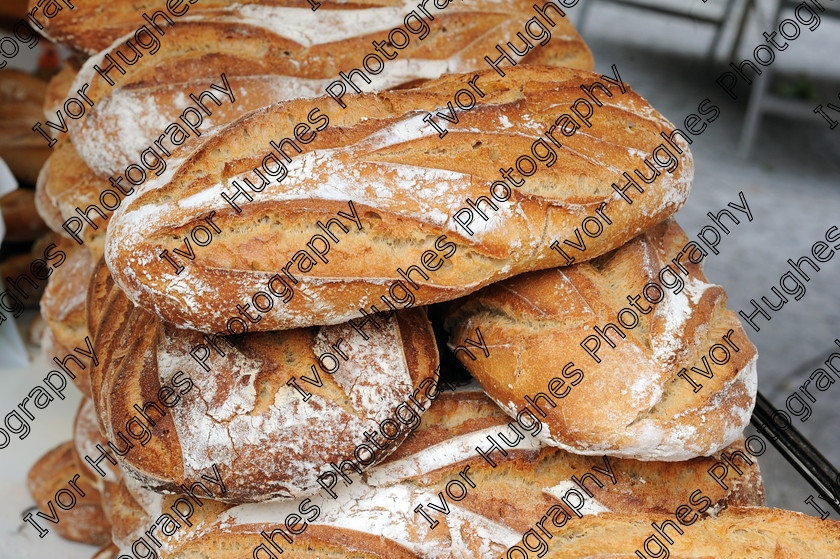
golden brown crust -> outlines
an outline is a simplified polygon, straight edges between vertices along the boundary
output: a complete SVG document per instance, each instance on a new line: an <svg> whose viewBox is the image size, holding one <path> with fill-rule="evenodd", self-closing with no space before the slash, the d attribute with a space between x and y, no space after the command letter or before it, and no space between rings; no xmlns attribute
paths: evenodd
<svg viewBox="0 0 840 559"><path fill-rule="evenodd" d="M39 213L52 230L61 234L69 239L70 235L63 227L65 221L75 217L74 223L69 225L72 231L76 231L76 220L81 231L77 233L94 259L98 260L103 255L107 220L94 211L89 211L89 218L95 226L90 226L87 221L79 219L77 208L83 209L100 204L100 194L109 188L108 180L94 172L78 154L73 143L68 138L55 146L52 153L40 171L36 187L36 205ZM77 244L77 240L73 239L73 244Z"/></svg>
<svg viewBox="0 0 840 559"><path fill-rule="evenodd" d="M621 177L614 169L632 170L643 163L638 153L651 153L671 126L635 93L616 94L597 110L591 130L570 137L551 168L542 165L500 208L471 238L452 222L452 214L471 197L486 196L502 165L513 164L519 154L528 153L537 130L547 129L581 94L579 86L603 78L578 70L516 66L502 79L494 72L480 72L478 83L486 93L481 105L461 115L443 140L421 120L424 112L445 106L473 75L446 76L415 89L354 97L352 110L325 109L331 123L292 161L290 174L280 184L270 183L238 214L221 196L233 179L259 180L254 173L271 142L286 135L288 123L306 119L310 100L287 101L254 112L210 137L183 162L170 178L145 183L111 218L105 256L115 279L132 300L177 325L205 331L223 331L231 309L254 294L321 230L315 224L350 211L348 200L353 201L363 227L353 224L331 249L328 263L320 263L304 274L292 265L296 295L286 304L278 304L254 329L271 329L339 323L358 316L358 309L386 295L388 285L402 279L396 269L420 264L421 256L442 234L458 248L427 280L414 273L416 305L448 300L524 271L556 266L565 260L549 246L556 239L575 238L574 229L602 203L613 222L597 239L589 239L583 259L601 255L676 212L686 198L694 169L686 146L674 175L663 174L629 205L608 185ZM184 238L213 210L218 229L207 249L193 244L195 260L183 259L181 272L159 256L165 250L186 250Z"/></svg>
<svg viewBox="0 0 840 559"><path fill-rule="evenodd" d="M228 341L219 338L216 343L224 356L205 346L207 371L190 357L191 351L205 341L200 333L172 328L128 301L108 278L107 268L99 264L90 289L94 303L88 315L95 328L94 345L101 362L91 372L92 393L104 433L112 442L138 412L135 407L151 402L166 413L162 418L157 410L148 412L155 422L147 445L136 445L122 460L123 469L145 486L161 492L177 491L181 484L194 482L216 465L227 486L227 493L219 498L232 503L311 494L318 489L317 476L330 469L330 463L353 458L357 445L366 445L362 432L377 429L380 422L395 415L395 408L414 393L419 402L437 374L438 360L433 334L423 309L408 310L382 322L381 330L369 330L367 341L348 326L250 334ZM319 367L318 356L329 352L339 359L339 369L329 374ZM377 454L377 462L394 449L409 432L404 426L392 444ZM312 394L306 403L289 381L294 378ZM304 375L323 386L313 386L301 380ZM169 396L160 397L161 387L170 387ZM335 362L325 357L325 369L333 368ZM166 410L163 400L179 402ZM340 358L335 345L349 357Z"/></svg>
<svg viewBox="0 0 840 559"><path fill-rule="evenodd" d="M405 15L396 2L382 14L377 7L324 3L315 14L289 14L293 21L268 26L243 5L224 13L207 13L199 20L180 21L168 30L155 56L144 56L135 64L125 67L126 75L111 72L114 85L102 80L93 67L106 65L101 58L111 51L130 52L135 40L131 35L89 60L80 72L71 90L90 84L85 94L95 104L79 121L73 121L71 134L80 154L96 172L107 175L124 172L127 165L137 162L138 153L150 146L184 111L190 93L199 95L213 83L221 87L223 72L234 92L235 103L220 93L221 106L212 105L213 116L205 115L202 131L232 121L248 112L283 99L324 96L327 85L339 78L339 72L352 72L373 49L372 42L383 39L389 28L401 25ZM441 11L435 10L428 35L421 41L415 36L399 53L364 89L381 90L438 77L442 74L486 68L484 57L521 29L533 4L527 0L500 2L484 0L462 0ZM557 18L550 42L543 46L534 40L535 48L519 62L563 65L588 70L594 69L590 51L566 18ZM284 8L262 6L266 17L282 21ZM169 141L163 141L162 149L175 150ZM415 6L404 4L407 13ZM318 44L319 38L330 42Z"/></svg>
<svg viewBox="0 0 840 559"><path fill-rule="evenodd" d="M72 442L66 442L49 451L32 466L27 477L27 485L39 509L46 514L52 516L56 510L60 515L60 522L49 526L66 539L100 546L110 540L110 527L101 506L101 496L95 485L95 481L79 465ZM56 492L66 488L75 498L75 506L67 510L61 510L54 502ZM85 497L82 497L68 485L68 481L74 478L78 474L76 484ZM70 503L69 497L62 496L63 503ZM53 501L53 511L49 509L48 501Z"/></svg>
<svg viewBox="0 0 840 559"><path fill-rule="evenodd" d="M725 307L726 296L721 287L707 284L700 265L682 261L689 273L677 272L687 283L680 294L661 285L667 294L659 304L640 303L653 311L639 312L639 326L627 331L623 340L610 328L609 333L617 347L611 349L603 339L598 364L580 344L608 323L618 324L617 313L629 305L626 297L635 296L668 265L689 240L673 219L653 228L618 249L591 262L528 274L488 287L470 297L451 303L446 320L451 348L464 343L465 338L475 339L478 327L491 354L471 360L464 350L456 354L487 391L510 415L532 406L524 398L546 393L556 404L556 408L540 398L547 443L587 454L606 454L643 459L679 460L715 452L737 439L749 421L755 398L755 350L740 325L736 315ZM710 361L709 352L713 344L728 345L722 338L732 329L729 339L737 348L722 365ZM691 373L703 386L697 393L678 373L693 366L703 371L703 358L715 377L710 380ZM570 361L574 364L562 379L558 371ZM549 385L554 377L558 379L553 397ZM624 315L625 324L633 323Z"/></svg>

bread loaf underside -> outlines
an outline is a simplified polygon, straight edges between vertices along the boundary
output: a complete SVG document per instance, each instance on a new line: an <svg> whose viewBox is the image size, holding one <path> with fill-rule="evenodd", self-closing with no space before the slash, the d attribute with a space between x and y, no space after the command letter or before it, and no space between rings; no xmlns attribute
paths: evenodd
<svg viewBox="0 0 840 559"><path fill-rule="evenodd" d="M485 95L472 110L460 112L443 139L422 120L427 111L445 111L452 98L474 75L447 76L411 90L362 95L352 99L354 111L321 107L330 123L291 160L282 182L269 182L237 211L221 195L234 196L236 185L262 185L257 173L268 156L281 163L269 144L289 134L289 123L305 119L312 102L298 99L258 110L223 129L169 168L165 175L146 184L111 218L105 256L116 281L132 300L177 325L209 332L223 330L236 305L267 289L268 280L286 268L284 280L296 292L289 301L279 302L252 329L263 330L343 322L359 315L359 307L373 303L387 311L387 295L418 305L456 298L482 286L522 272L561 265L565 257L549 247L556 240L581 238L580 222L600 207L612 221L597 238L586 238L581 260L601 255L676 212L687 197L694 168L687 146L678 138L681 154L674 154L674 172L664 171L640 193L631 189L632 205L610 186L623 180L622 173L643 167L643 157L662 144L661 135L672 126L635 93L615 87L592 118L592 127L566 138L551 167L542 164L493 211L488 206L490 184L500 180L500 167L511 167L521 154L529 154L545 130L567 117L570 105L582 95L580 85L604 79L579 70L516 66L503 79L494 72L479 72L477 82ZM453 222L452 214L481 196L488 215L471 237ZM328 257L300 267L308 243L328 242L323 226L340 212L357 217L333 228ZM218 229L208 247L200 247L190 240L191 231L210 218ZM423 252L432 250L437 270L419 268ZM394 294L393 285L404 278L410 298ZM180 271L160 256L164 251L179 258Z"/></svg>

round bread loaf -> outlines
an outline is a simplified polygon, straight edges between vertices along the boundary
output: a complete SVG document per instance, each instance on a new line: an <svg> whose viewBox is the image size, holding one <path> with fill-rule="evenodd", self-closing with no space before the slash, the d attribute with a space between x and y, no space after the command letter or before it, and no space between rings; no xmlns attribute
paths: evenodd
<svg viewBox="0 0 840 559"><path fill-rule="evenodd" d="M211 337L165 324L124 297L100 261L91 285L89 321L95 329L94 346L100 359L91 376L93 397L105 436L120 450L132 445L120 459L124 472L145 487L159 492L180 492L180 487L220 476L226 488L217 488L213 498L233 502L305 496L319 490L319 476L334 474L333 464L352 472L384 459L409 433L413 415L421 412L428 395L434 393L438 371L438 356L432 330L424 309L405 310L380 320L380 329L368 329L363 336L348 325L254 334L228 339L221 336Z"/></svg>
<svg viewBox="0 0 840 559"><path fill-rule="evenodd" d="M491 456L497 465L492 466L475 451L475 446L488 447L487 437L515 433L504 413L479 390L467 388L454 393L443 393L435 400L417 430L386 461L367 470L351 487L337 489L337 500L321 494L307 502L257 503L224 509L196 508L192 528L184 527L170 538L162 537L161 558L182 557L224 559L236 557L268 557L281 554L261 534L274 534L273 541L293 557L399 557L448 559L495 557L547 514L560 524L564 496L585 515L610 511L629 513L673 512L691 492L701 489L716 509L737 504L761 505L764 501L757 464L750 465L726 491L705 472L716 460L702 457L680 464L587 457L544 446L532 436ZM140 537L149 540L143 530L164 514L170 514L174 497L166 497L147 511L148 519L133 526L134 540L119 539L119 544L126 550ZM415 509L419 504L436 524L434 529ZM569 530L580 520L571 512L566 512ZM572 478L580 479L593 492L590 498ZM286 529L289 514L304 519L290 522L296 534ZM294 540L290 545L277 531L279 527ZM446 515L430 507L428 503L449 509ZM550 519L544 526L557 533ZM584 503L576 502L574 491L582 496Z"/></svg>
<svg viewBox="0 0 840 559"><path fill-rule="evenodd" d="M494 72L448 76L414 89L356 96L352 110L325 109L330 123L294 158L282 183L269 182L248 201L240 196L241 214L224 199L236 184L261 185L254 170L273 156L270 145L291 130L289 123L305 119L312 102L305 100L284 102L256 111L219 131L158 179L147 182L113 214L106 240L106 258L115 280L132 300L174 324L207 332L224 331L236 306L271 288L277 304L251 329L267 330L343 322L359 316L359 308L374 303L379 307L429 303L452 299L517 273L561 265L566 257L550 247L559 239L581 237L580 224L600 210L611 220L599 234L587 239L583 260L605 253L674 213L687 198L694 167L684 141L672 174L664 171L629 204L609 184L622 180L621 171L644 167L641 155L661 148L670 124L629 88L616 86L592 118L592 129L568 137L550 167L540 164L518 189L506 187L511 199L489 210L489 189L503 169L534 148L538 135L562 122L584 85L605 78L576 69L516 66L502 78ZM472 110L460 112L444 138L424 122L426 111L446 111L447 104L473 77L484 95ZM488 224L476 217L474 236L467 235L452 219L459 207L483 195Z"/></svg>
<svg viewBox="0 0 840 559"><path fill-rule="evenodd" d="M652 228L616 250L590 262L523 275L486 288L449 306L444 323L458 358L494 400L513 418L526 409L546 425L540 436L547 443L582 454L602 454L647 460L683 460L700 455L709 455L734 442L749 422L756 395L756 353L734 313L726 308L723 288L708 284L699 264L702 254L686 247L689 239L672 219ZM464 342L468 339L476 340L479 332L490 356ZM676 270L676 258L688 273Z"/></svg>
<svg viewBox="0 0 840 559"><path fill-rule="evenodd" d="M96 481L87 474L87 470L81 467L72 442L68 441L49 451L32 466L27 477L27 485L39 509L45 514L52 516L58 509L60 513L60 522L48 526L66 539L100 546L110 540L110 527L101 505L101 496L96 486ZM75 505L68 509L61 511L55 503L56 493L62 489L67 490L74 497ZM68 480L74 479L79 489L77 494L68 484ZM71 502L69 497L63 494L59 497L65 506ZM53 510L48 506L52 500Z"/></svg>

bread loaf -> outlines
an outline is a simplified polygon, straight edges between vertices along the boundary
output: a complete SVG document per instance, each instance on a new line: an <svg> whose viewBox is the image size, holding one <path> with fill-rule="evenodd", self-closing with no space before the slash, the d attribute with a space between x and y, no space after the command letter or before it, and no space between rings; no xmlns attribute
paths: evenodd
<svg viewBox="0 0 840 559"><path fill-rule="evenodd" d="M441 139L422 115L445 106L474 75L446 76L415 89L357 96L353 111L329 111L330 124L295 156L282 183L269 183L249 201L240 196L236 209L221 196L232 194L232 183L261 185L253 169L272 156L270 144L291 130L286 123L304 119L310 106L306 100L288 101L251 113L210 138L160 178L146 183L114 213L106 240L106 259L115 279L131 299L175 325L211 332L224 330L233 309L272 284L275 293L284 297L250 329L261 330L339 323L359 316L359 307L375 302L379 309L453 299L511 275L562 264L565 256L549 247L557 239L574 238L583 220L600 208L612 221L596 238L586 240L584 259L603 254L677 211L686 198L694 169L685 144L673 173L660 176L628 205L609 185L642 164L640 155L660 148L670 124L629 88L603 100L587 132L569 137L551 167L540 165L496 212L489 209L488 222L469 237L451 218L469 199L486 196L501 167L510 166L533 146L537 135L562 119L581 92L580 86L605 79L579 70L516 66L502 79L494 72L479 72L476 82L485 95L474 109L458 113L459 122ZM303 261L308 242L324 251L324 221L335 231L326 261ZM346 216L338 229L338 211ZM430 267L420 269L421 257Z"/></svg>
<svg viewBox="0 0 840 559"><path fill-rule="evenodd" d="M641 557L669 557L673 559L811 559L835 557L840 549L840 523L833 520L823 520L792 511L755 507L730 507L717 515L705 518L690 526L679 526L672 515L640 514L606 514L584 517L576 528L547 539L549 550L542 556L548 559L589 559L593 558L634 559ZM666 533L673 541L673 545L651 527L652 523L659 525L668 520L685 532L681 534L669 525ZM657 538L661 545L651 539L646 549L645 542L648 538ZM501 554L500 559L509 555Z"/></svg>
<svg viewBox="0 0 840 559"><path fill-rule="evenodd" d="M182 483L188 486L212 470L222 476L227 491L213 496L228 503L305 496L320 489L319 477L334 471L331 465L351 461L344 469L361 469L372 463L371 443L376 462L386 457L408 434L429 393L433 392L438 372L437 352L431 327L422 308L398 313L364 338L347 325L255 334L232 339L202 337L201 333L173 328L127 300L108 276L107 268L100 262L91 284L89 323L95 327L94 346L101 360L91 371L92 393L105 436L120 448L135 444L120 460L125 473L145 487L160 492L178 492ZM142 408L151 419L146 437L136 424ZM131 422L137 440L132 443L128 426ZM369 442L368 431L379 443Z"/></svg>
<svg viewBox="0 0 840 559"><path fill-rule="evenodd" d="M388 29L402 26L407 13L415 7L413 2L391 3L387 6L350 7L340 2L324 2L315 14L301 7L238 5L217 11L204 9L201 19L189 18L166 30L155 53L138 47L136 37L129 33L85 62L69 91L71 95L90 83L84 94L94 105L78 120L68 121L74 143L90 167L102 175L123 174L129 164L139 164L140 153L150 148L163 156L176 149L172 142L171 123L186 126L178 117L189 107L203 118L200 134L216 125L225 124L250 111L284 99L324 95L326 86L359 67L370 53L379 58L371 42L389 37ZM427 5L433 19L419 35L404 30L393 38L406 36L407 45L388 54L378 72L354 79L366 91L387 89L438 77L442 74L486 68L484 57L498 58L495 47L520 33L527 18L536 15L529 0L515 0L501 3L488 0L461 0L442 9ZM567 18L554 16L551 30L529 42L537 46L523 57L510 57L511 61L563 65L590 70L593 66L590 52ZM108 74L109 84L94 68L106 68L117 51L134 60L137 51L143 55L134 65L120 64L126 75L114 70ZM199 114L195 99L202 96L205 108ZM201 92L206 91L217 99L213 102Z"/></svg>
<svg viewBox="0 0 840 559"><path fill-rule="evenodd" d="M93 270L94 263L89 252L82 247L74 246L67 254L66 261L51 274L41 301L41 312L47 323L52 335L53 352L59 352L48 356L50 361L54 356L61 360L71 353L85 365L84 369L74 366L73 371L76 376L73 381L86 397L90 397L90 366L89 359L73 351L76 347L88 352L86 340L88 336L86 299L89 283Z"/></svg>
<svg viewBox="0 0 840 559"><path fill-rule="evenodd" d="M764 503L757 466L750 466L736 485L724 491L705 473L714 460L701 458L681 464L606 459L573 455L556 448L545 447L531 437L514 448L507 448L508 455L492 454L497 466L493 467L476 453L475 445L487 446L488 434L513 433L503 412L480 391L465 389L456 393L442 393L431 406L419 428L384 462L367 470L362 479L339 491L336 500L320 494L308 503L255 503L222 510L203 507L191 518L194 528L185 528L162 543L161 558L185 557L223 559L241 557L281 555L260 533L274 534L274 541L290 556L305 558L338 556L436 558L493 558L544 517L561 522L562 497L576 503L570 489L581 493L586 504L577 507L584 516L608 509L628 513L671 512L698 488L719 508L741 502L754 505ZM164 497L156 510L148 510L149 519L134 528L135 537L143 536L142 528L170 510L174 497ZM305 519L291 523L298 535L284 528L288 514L302 515ZM437 524L433 529L415 509L419 504ZM572 478L592 489L593 497L586 496ZM569 530L581 519L566 511ZM286 530L294 542L289 545L276 529ZM433 510L428 503L449 509L447 515ZM467 493L455 500L461 494L453 479L462 484ZM123 549L131 543L121 539Z"/></svg>
<svg viewBox="0 0 840 559"><path fill-rule="evenodd" d="M100 482L118 484L122 476L119 468L113 465L106 458L97 462L95 467L85 460L86 456L95 461L101 454L96 445L100 445L107 450L107 442L102 436L99 430L98 421L93 403L90 398L86 397L82 401L74 421L73 438L74 447L81 466L87 471L87 475L97 482L97 486L102 489Z"/></svg>
<svg viewBox="0 0 840 559"><path fill-rule="evenodd" d="M38 507L43 513L54 517L55 510L60 512L60 522L49 526L65 539L96 545L101 545L110 540L110 528L101 506L101 497L93 479L81 468L72 443L68 441L49 451L32 466L27 477L27 485ZM66 507L74 501L75 505L63 511L53 502L57 497ZM76 493L67 483L74 478L80 493ZM70 497L62 493L59 497L55 494L63 489L70 493Z"/></svg>
<svg viewBox="0 0 840 559"><path fill-rule="evenodd" d="M708 284L692 248L692 261L680 260L687 273L677 270L673 261L681 251L685 256L688 239L675 221L671 220L652 228L616 250L590 262L520 276L489 287L450 305L444 324L451 333L450 347L465 346L464 339L476 339L479 330L490 356L456 349L457 356L492 398L513 417L524 408L538 414L547 427L541 437L550 444L583 454L605 454L647 460L680 460L713 453L735 441L749 422L756 395L756 351L744 332L736 315L725 307L726 297L722 287ZM685 368L703 387L697 391L682 375ZM651 282L658 284L660 303L651 303L655 289L645 287ZM607 332L615 348L593 331L595 327ZM588 352L599 339L602 343L599 351ZM628 297L636 297L639 307L628 304ZM698 375L709 369L713 379ZM647 288L645 299L638 297Z"/></svg>

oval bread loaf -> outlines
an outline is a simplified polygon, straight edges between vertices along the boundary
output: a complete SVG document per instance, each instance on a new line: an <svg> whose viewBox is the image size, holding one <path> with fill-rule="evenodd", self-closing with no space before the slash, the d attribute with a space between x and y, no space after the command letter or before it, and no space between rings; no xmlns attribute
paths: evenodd
<svg viewBox="0 0 840 559"><path fill-rule="evenodd" d="M226 10L205 12L200 19L188 18L167 30L155 55L148 53L130 66L123 64L125 75L113 70L108 76L114 83L107 83L96 71L94 66L107 67L109 53L120 52L132 57L136 38L128 34L86 62L70 89L71 93L90 83L85 94L94 104L81 119L70 122L72 138L84 160L99 174L123 174L129 164L140 164L140 153L149 148L163 157L176 150L172 122L190 134L180 118L188 107L198 107L189 96L204 99L199 133L204 133L214 125L225 124L250 111L284 99L322 96L330 83L338 81L331 91L337 93L340 87L352 92L352 87L342 82L339 73L353 73L355 82L364 90L382 90L439 77L443 74L486 68L484 57L522 28L529 14L536 15L529 0L501 2L485 0L460 0L442 10L428 3L427 10L432 18L424 32L409 21L420 34L406 31L394 35L394 41L406 41L401 48L385 47L386 56L377 55L371 42L391 45L388 29L401 27L415 3L405 2L382 6L350 7L343 3L324 2L315 14L296 6L233 6ZM523 56L510 57L514 61L593 69L592 56L568 19L554 16L554 24ZM358 77L353 68L377 67L369 53L383 61L379 72L368 71L365 78Z"/></svg>
<svg viewBox="0 0 840 559"><path fill-rule="evenodd" d="M511 417L526 409L547 425L540 437L548 443L583 454L602 454L647 460L681 460L716 452L738 438L749 422L756 395L756 353L734 313L726 308L726 295L720 286L708 284L699 263L702 254L688 247L688 239L674 220L667 220L606 255L586 263L523 275L489 287L449 305L444 323L459 359L488 393ZM466 338L475 339L479 331L489 353L464 351ZM680 263L687 273L680 272L673 263L679 252L692 254ZM680 376L689 372L700 388ZM594 328L606 333L603 339ZM627 302L633 296L636 306Z"/></svg>
<svg viewBox="0 0 840 559"><path fill-rule="evenodd" d="M502 78L494 72L444 77L410 90L361 95L352 100L354 110L329 110L329 123L293 158L285 175L270 146L292 130L289 123L305 119L312 102L299 99L260 109L221 130L160 177L144 185L114 213L106 238L106 259L114 278L132 300L176 325L208 332L224 331L233 310L261 291L274 293L276 303L251 330L267 330L344 322L359 315L359 308L375 302L377 310L453 299L509 276L562 264L565 256L549 247L559 239L574 239L583 220L601 210L611 220L598 237L587 240L582 260L603 254L677 211L687 197L693 173L692 159L683 140L671 172L664 171L629 204L609 185L643 164L642 154L658 149L671 125L634 92L616 87L592 118L592 129L566 138L551 167L535 163L537 170L516 188L507 188L511 198L491 213L472 237L452 221L460 206L486 195L501 171L531 150L541 133L563 120L585 84L604 79L591 73L572 69L516 66ZM460 112L443 139L423 120L428 111L441 111L472 78L484 94L473 110ZM234 184L257 187L250 201L240 195L235 208L221 194L233 196ZM261 161L284 180L260 183Z"/></svg>
<svg viewBox="0 0 840 559"><path fill-rule="evenodd" d="M333 465L359 470L386 457L408 434L424 405L426 394L433 392L438 373L438 356L431 327L423 308L399 312L363 337L347 325L252 334L232 339L173 328L127 300L110 278L106 267L100 261L91 284L89 321L95 327L94 346L100 360L91 373L92 394L105 436L124 453L120 462L125 473L147 488L160 492L177 492L206 476L221 476L227 488L213 495L221 501L240 502L305 496L319 490L319 476L335 475Z"/></svg>

